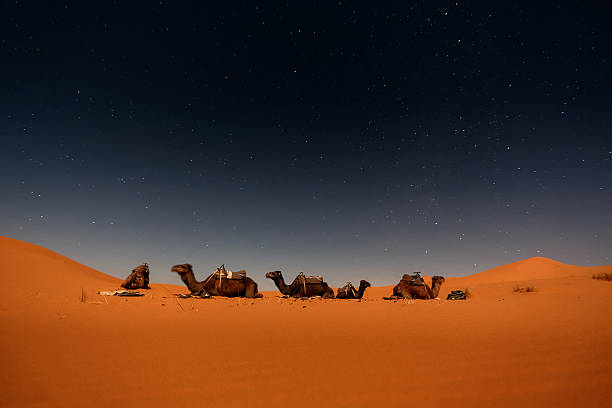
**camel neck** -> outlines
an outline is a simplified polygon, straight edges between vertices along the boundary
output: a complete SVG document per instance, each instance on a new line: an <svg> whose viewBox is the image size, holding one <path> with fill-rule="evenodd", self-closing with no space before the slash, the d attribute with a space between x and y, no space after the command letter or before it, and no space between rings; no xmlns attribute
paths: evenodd
<svg viewBox="0 0 612 408"><path fill-rule="evenodd" d="M195 278L195 277L192 270L184 274L181 274L181 280L185 283L189 290L193 292L198 290L197 289L197 284L199 283Z"/></svg>
<svg viewBox="0 0 612 408"><path fill-rule="evenodd" d="M432 287L428 291L432 299L433 299L437 298L440 290L441 284L438 282L434 282L436 283L432 283Z"/></svg>
<svg viewBox="0 0 612 408"><path fill-rule="evenodd" d="M282 275L280 276L275 278L274 281L280 292L285 295L290 295L291 293L290 289L286 284Z"/></svg>
<svg viewBox="0 0 612 408"><path fill-rule="evenodd" d="M357 292L356 293L356 297L357 299L361 299L362 298L366 288L362 285L361 284Z"/></svg>

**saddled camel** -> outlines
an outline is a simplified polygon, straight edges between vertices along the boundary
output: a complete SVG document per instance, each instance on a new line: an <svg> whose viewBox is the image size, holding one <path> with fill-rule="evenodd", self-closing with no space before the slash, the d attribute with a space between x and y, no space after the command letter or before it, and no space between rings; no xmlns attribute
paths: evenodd
<svg viewBox="0 0 612 408"><path fill-rule="evenodd" d="M424 300L437 298L441 287L445 280L445 278L441 276L433 276L431 287L429 286L419 277L420 281L409 275L404 275L398 284L393 289L393 296L384 299L399 299L403 298L414 299L424 299Z"/></svg>
<svg viewBox="0 0 612 408"><path fill-rule="evenodd" d="M181 278L192 294L203 295L207 294L211 296L259 298L263 297L262 293L258 293L257 283L250 278L245 276L244 271L238 272L242 277L238 279L229 279L221 277L217 272L210 274L208 278L201 282L196 280L192 268L191 264L181 264L172 266L171 271L179 274Z"/></svg>
<svg viewBox="0 0 612 408"><path fill-rule="evenodd" d="M272 279L282 294L297 298L306 297L320 296L323 298L334 298L334 293L327 283L322 280L322 277L310 277L300 273L289 286L286 284L282 275L281 271L274 271L266 273L266 278Z"/></svg>
<svg viewBox="0 0 612 408"><path fill-rule="evenodd" d="M147 263L143 263L145 264L140 265L133 269L129 276L124 280L120 287L127 289L150 289L149 284L149 277L150 271Z"/></svg>
<svg viewBox="0 0 612 408"><path fill-rule="evenodd" d="M338 290L336 295L336 299L360 299L362 298L366 288L371 286L371 284L364 280L360 281L359 289L356 290L352 284L350 283L339 289Z"/></svg>

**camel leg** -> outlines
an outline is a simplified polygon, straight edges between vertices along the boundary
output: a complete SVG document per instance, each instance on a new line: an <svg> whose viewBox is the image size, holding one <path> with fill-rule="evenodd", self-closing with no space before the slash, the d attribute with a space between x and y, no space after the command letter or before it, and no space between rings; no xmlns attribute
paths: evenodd
<svg viewBox="0 0 612 408"><path fill-rule="evenodd" d="M321 296L324 299L332 299L335 297L334 294L333 290L325 283L323 283L323 288L324 290Z"/></svg>
<svg viewBox="0 0 612 408"><path fill-rule="evenodd" d="M308 297L306 296L306 292L304 289L303 285L300 285L299 289L295 292L290 295L295 298L299 298Z"/></svg>
<svg viewBox="0 0 612 408"><path fill-rule="evenodd" d="M408 292L407 292L401 288L397 286L396 286L393 291L393 295L387 298L383 298L386 300L390 300L409 299L413 299L413 297L409 290Z"/></svg>
<svg viewBox="0 0 612 408"><path fill-rule="evenodd" d="M245 293L245 297L248 298L260 298L264 296L260 293L257 293L257 286L255 285L248 285L246 288Z"/></svg>

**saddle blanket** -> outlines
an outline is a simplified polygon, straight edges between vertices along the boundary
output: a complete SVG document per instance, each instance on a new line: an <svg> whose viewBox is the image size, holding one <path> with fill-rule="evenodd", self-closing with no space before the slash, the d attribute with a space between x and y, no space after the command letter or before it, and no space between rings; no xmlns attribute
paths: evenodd
<svg viewBox="0 0 612 408"><path fill-rule="evenodd" d="M311 276L307 276L302 274L301 277L301 281L306 283L307 284L319 284L323 282L323 276L321 275Z"/></svg>

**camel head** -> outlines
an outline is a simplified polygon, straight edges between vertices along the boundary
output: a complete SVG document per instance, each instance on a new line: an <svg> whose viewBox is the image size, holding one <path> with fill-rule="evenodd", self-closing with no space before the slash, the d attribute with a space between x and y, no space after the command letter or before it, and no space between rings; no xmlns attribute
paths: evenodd
<svg viewBox="0 0 612 408"><path fill-rule="evenodd" d="M441 285L445 282L445 278L441 276L433 276L432 279L432 286L433 286L437 283L439 283Z"/></svg>
<svg viewBox="0 0 612 408"><path fill-rule="evenodd" d="M280 278L282 278L282 274L281 271L274 271L266 273L265 277L274 280Z"/></svg>
<svg viewBox="0 0 612 408"><path fill-rule="evenodd" d="M191 272L192 272L192 266L189 264L178 264L180 265L175 265L171 268L171 272L175 272L181 275Z"/></svg>
<svg viewBox="0 0 612 408"><path fill-rule="evenodd" d="M371 287L371 284L368 282L364 280L361 280L360 283L360 287L362 287L366 288Z"/></svg>

